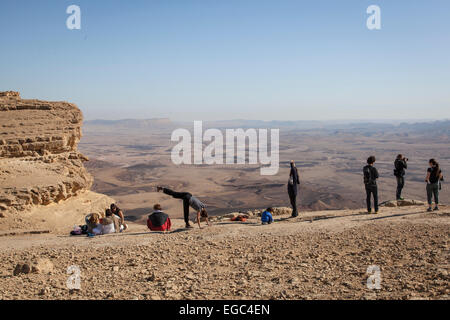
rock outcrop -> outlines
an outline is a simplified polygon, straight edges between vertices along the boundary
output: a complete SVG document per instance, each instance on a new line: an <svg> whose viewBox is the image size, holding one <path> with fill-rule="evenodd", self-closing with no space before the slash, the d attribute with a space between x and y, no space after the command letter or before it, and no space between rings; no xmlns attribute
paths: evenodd
<svg viewBox="0 0 450 320"><path fill-rule="evenodd" d="M18 92L8 91L0 93L0 212L3 217L27 210L35 206L46 205L59 202L78 195L90 189L93 179L82 163L87 160L77 149L77 145L81 137L82 113L76 105L66 102L51 102L36 100L21 99Z"/></svg>
<svg viewBox="0 0 450 320"><path fill-rule="evenodd" d="M384 202L380 204L380 206L385 207L396 207L415 206L424 206L425 204L425 202L417 200L411 199L406 199L404 200L393 200Z"/></svg>

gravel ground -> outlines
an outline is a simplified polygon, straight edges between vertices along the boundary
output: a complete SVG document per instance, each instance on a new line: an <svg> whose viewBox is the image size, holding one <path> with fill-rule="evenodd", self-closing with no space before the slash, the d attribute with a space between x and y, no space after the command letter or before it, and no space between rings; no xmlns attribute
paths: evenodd
<svg viewBox="0 0 450 320"><path fill-rule="evenodd" d="M296 220L279 217L273 225L261 226L256 219L244 223L224 222L205 228L186 231L182 229L166 234L145 232L144 226L133 224L129 233L118 235L101 236L91 239L84 237L72 237L50 234L3 237L0 246L0 299L448 299L450 290L449 281L449 255L448 241L450 228L449 209L445 208L439 214L427 212L422 207L385 209L380 215L369 215L356 211L330 211L303 213ZM67 267L77 265L81 272L81 290L69 290ZM368 289L367 284L369 266L377 266L380 271L380 289ZM35 272L13 275L18 264L33 265L36 260L40 261ZM182 221L175 220L175 226L182 226Z"/></svg>

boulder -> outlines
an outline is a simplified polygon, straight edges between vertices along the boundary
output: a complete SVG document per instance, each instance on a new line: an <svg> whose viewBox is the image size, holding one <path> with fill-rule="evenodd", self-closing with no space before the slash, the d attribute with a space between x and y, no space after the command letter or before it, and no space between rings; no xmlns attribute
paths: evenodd
<svg viewBox="0 0 450 320"><path fill-rule="evenodd" d="M406 200L398 200L397 202L397 206L401 207L402 206L421 206L425 205L425 202L416 200L410 200L404 199Z"/></svg>
<svg viewBox="0 0 450 320"><path fill-rule="evenodd" d="M381 204L380 206L389 207L395 207L414 206L421 206L425 205L425 202L417 200L410 199L406 199L404 200L393 200L387 201Z"/></svg>
<svg viewBox="0 0 450 320"><path fill-rule="evenodd" d="M397 207L397 201L388 201L382 204L381 205L381 206L388 207Z"/></svg>

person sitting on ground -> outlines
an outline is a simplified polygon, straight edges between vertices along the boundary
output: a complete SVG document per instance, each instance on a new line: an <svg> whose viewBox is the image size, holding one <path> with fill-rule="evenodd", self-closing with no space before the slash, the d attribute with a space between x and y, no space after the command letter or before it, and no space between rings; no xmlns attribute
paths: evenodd
<svg viewBox="0 0 450 320"><path fill-rule="evenodd" d="M110 209L106 209L104 218L100 219L100 222L102 226L102 234L108 234L115 233L116 231L115 225L116 225L115 221L115 217L113 217L113 214L111 210Z"/></svg>
<svg viewBox="0 0 450 320"><path fill-rule="evenodd" d="M206 205L204 204L198 199L191 194L187 192L176 192L168 188L160 187L162 186L157 186L157 192L161 191L166 194L171 196L176 199L182 199L183 201L184 220L187 228L192 228L189 222L189 206L193 208L193 209L197 211L197 220L200 230L201 228L200 221L200 217L206 218L206 222L209 227L210 225L208 218L208 214L206 209Z"/></svg>
<svg viewBox="0 0 450 320"><path fill-rule="evenodd" d="M155 211L150 215L149 216L147 220L147 224L148 228L152 231L161 231L165 232L170 231L171 227L171 221L169 217L166 213L162 212L162 208L160 204L156 204L152 207Z"/></svg>
<svg viewBox="0 0 450 320"><path fill-rule="evenodd" d="M262 213L261 217L261 221L263 225L267 224L271 224L274 220L273 219L272 212L273 214L273 208L269 207Z"/></svg>
<svg viewBox="0 0 450 320"><path fill-rule="evenodd" d="M100 223L100 215L97 213L92 213L87 216L86 217L85 219L87 227L88 227L87 232L88 235L98 235L102 233L102 226Z"/></svg>
<svg viewBox="0 0 450 320"><path fill-rule="evenodd" d="M110 209L112 213L116 216L117 219L119 219L120 228L119 231L122 232L122 231L127 229L128 228L127 224L125 224L123 211L115 204L114 203L110 205Z"/></svg>

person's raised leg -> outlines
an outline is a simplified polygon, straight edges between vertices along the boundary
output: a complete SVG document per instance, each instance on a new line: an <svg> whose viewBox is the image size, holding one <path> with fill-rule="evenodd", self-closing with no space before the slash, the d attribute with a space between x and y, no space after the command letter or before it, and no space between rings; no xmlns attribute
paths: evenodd
<svg viewBox="0 0 450 320"><path fill-rule="evenodd" d="M162 188L163 193L164 193L173 197L174 198L178 199L182 199L189 193L185 192L177 192L172 190L168 188Z"/></svg>

